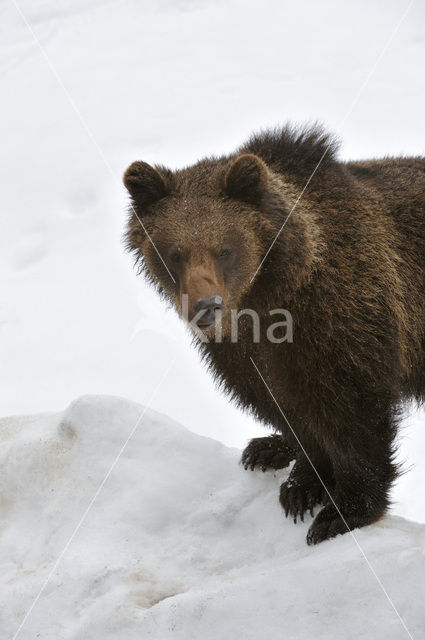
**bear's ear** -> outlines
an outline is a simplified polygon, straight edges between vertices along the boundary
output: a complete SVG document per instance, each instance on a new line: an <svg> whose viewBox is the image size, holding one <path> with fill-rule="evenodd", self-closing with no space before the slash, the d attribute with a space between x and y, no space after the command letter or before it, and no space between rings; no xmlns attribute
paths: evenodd
<svg viewBox="0 0 425 640"><path fill-rule="evenodd" d="M165 178L160 172L147 163L140 161L136 161L131 164L126 171L123 177L123 182L131 196L138 205L143 206L151 204L165 196L169 193L169 187Z"/></svg>
<svg viewBox="0 0 425 640"><path fill-rule="evenodd" d="M268 173L267 166L260 158L253 154L243 154L230 163L225 174L224 181L225 192L231 197L255 204L259 203L267 185L268 177Z"/></svg>

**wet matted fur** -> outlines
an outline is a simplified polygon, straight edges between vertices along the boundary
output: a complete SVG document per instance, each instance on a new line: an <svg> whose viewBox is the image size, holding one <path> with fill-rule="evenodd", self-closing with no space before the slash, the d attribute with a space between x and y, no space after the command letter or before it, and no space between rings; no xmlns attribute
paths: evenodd
<svg viewBox="0 0 425 640"><path fill-rule="evenodd" d="M280 468L297 459L287 482L282 485L280 499L286 514L298 518L319 503L324 505L308 531L308 542L312 544L378 520L388 508L390 487L398 471L394 462L394 442L401 403L410 397L422 402L425 394L425 158L389 158L359 162L338 162L336 142L318 127L299 130L287 127L256 134L231 156L204 159L193 166L173 172L161 166L153 167L139 161L132 164L123 177L132 201L126 234L127 248L132 251L143 274L181 311L181 295L188 294L191 308L197 299L219 294L225 304L223 341L198 344L216 379L238 404L276 431L272 437L252 440L242 456L245 467ZM271 343L265 333L270 309L286 308L293 317L293 342ZM261 335L258 344L252 341L251 318L241 317L237 343L230 340L226 313L231 309L254 309L261 319ZM251 358L261 371L274 396L332 496L331 501L253 365ZM275 242L276 235L320 160L321 164Z"/></svg>

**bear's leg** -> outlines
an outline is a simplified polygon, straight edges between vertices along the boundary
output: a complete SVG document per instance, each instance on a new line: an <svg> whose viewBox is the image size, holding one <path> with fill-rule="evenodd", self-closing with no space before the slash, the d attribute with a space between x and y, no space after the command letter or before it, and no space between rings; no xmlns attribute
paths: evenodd
<svg viewBox="0 0 425 640"><path fill-rule="evenodd" d="M313 508L318 504L326 504L329 500L329 492L333 490L334 484L333 470L329 459L324 452L315 447L315 453L309 453L308 459L304 452L300 452L296 462L289 476L287 481L282 484L280 490L280 502L285 512L286 516L291 515L294 519L295 524L298 516L302 522L307 511L313 516Z"/></svg>
<svg viewBox="0 0 425 640"><path fill-rule="evenodd" d="M252 470L256 467L261 467L262 471L269 469L280 469L289 465L291 461L295 459L296 453L291 447L286 444L285 439L281 436L277 434L271 436L252 439L248 445L244 450L242 454L241 462L245 469L249 468Z"/></svg>
<svg viewBox="0 0 425 640"><path fill-rule="evenodd" d="M394 411L391 407L383 408L382 404L378 403L376 411L368 416L361 427L356 421L339 432L339 440L331 442L328 451L332 462L336 484L332 496L332 500L319 512L309 530L307 536L307 544L314 544L359 527L374 523L383 516L389 505L389 492L393 481L397 475L397 468L393 461L393 441L395 433ZM335 428L333 434L339 431Z"/></svg>

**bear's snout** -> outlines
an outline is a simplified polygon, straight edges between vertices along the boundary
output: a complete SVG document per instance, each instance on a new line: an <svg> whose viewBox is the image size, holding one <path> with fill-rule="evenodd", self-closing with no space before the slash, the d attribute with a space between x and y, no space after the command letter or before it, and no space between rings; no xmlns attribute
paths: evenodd
<svg viewBox="0 0 425 640"><path fill-rule="evenodd" d="M224 309L223 301L221 296L217 295L207 298L200 298L193 308L196 315L201 314L196 323L199 328L204 329L208 328L216 321L216 313Z"/></svg>

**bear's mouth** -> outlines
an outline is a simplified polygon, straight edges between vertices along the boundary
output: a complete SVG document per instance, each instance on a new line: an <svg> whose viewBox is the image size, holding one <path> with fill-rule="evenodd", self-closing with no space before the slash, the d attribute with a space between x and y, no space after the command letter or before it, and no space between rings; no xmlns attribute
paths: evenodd
<svg viewBox="0 0 425 640"><path fill-rule="evenodd" d="M215 323L215 321L213 321L211 322L206 323L200 322L196 323L197 328L204 332L208 331Z"/></svg>
<svg viewBox="0 0 425 640"><path fill-rule="evenodd" d="M218 318L218 314L213 310L209 310L204 312L204 314L195 322L195 326L201 330L206 331L212 327L216 322Z"/></svg>

